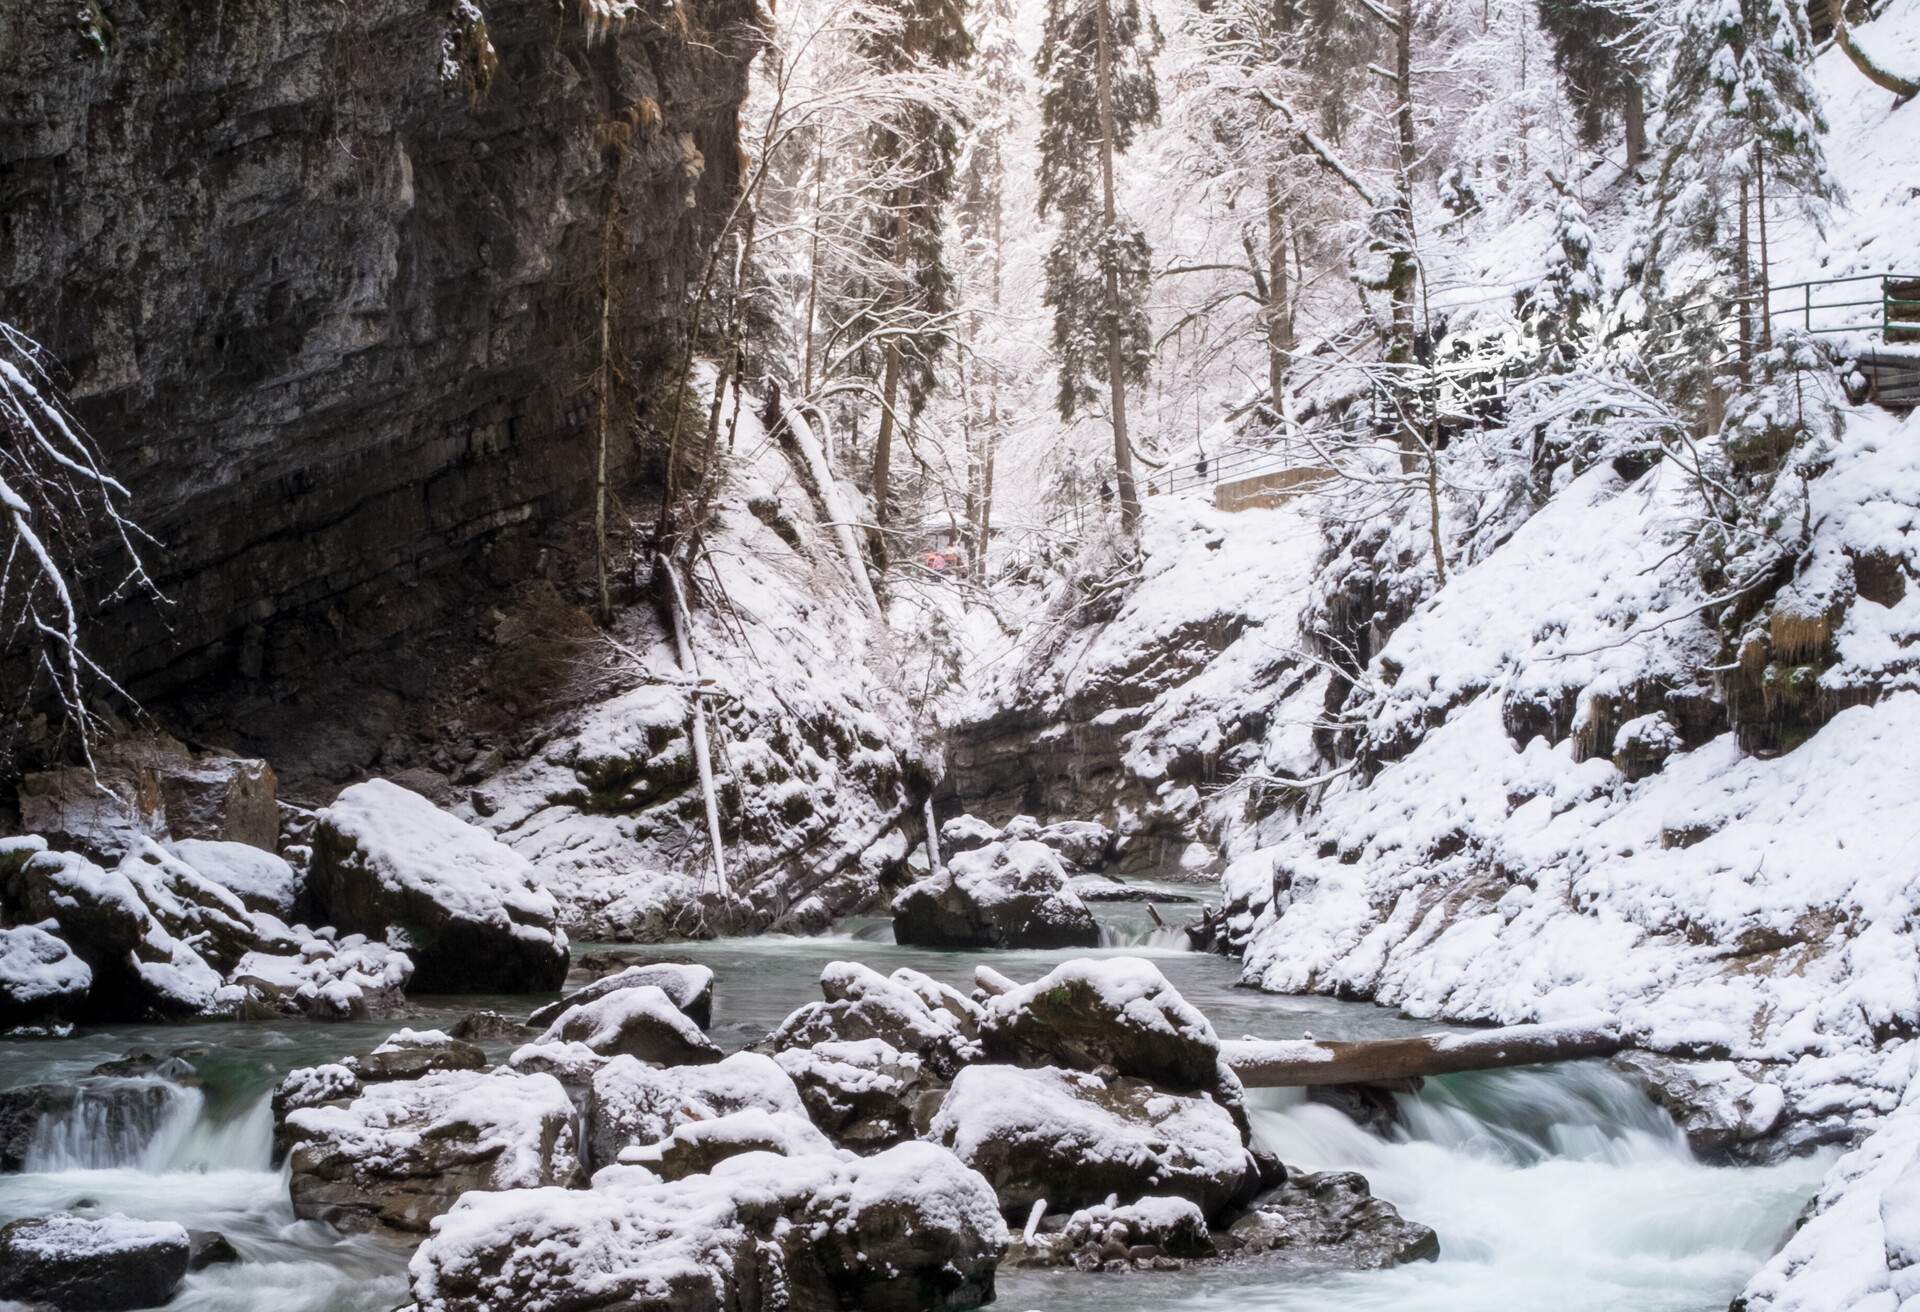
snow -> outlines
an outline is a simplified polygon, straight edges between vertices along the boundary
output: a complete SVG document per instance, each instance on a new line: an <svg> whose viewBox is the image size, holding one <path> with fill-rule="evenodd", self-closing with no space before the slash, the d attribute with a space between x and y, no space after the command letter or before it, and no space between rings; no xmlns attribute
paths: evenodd
<svg viewBox="0 0 1920 1312"><path fill-rule="evenodd" d="M698 1025L681 1011L661 988L651 984L615 990L585 1003L571 1006L552 1022L534 1044L577 1042L598 1053L613 1053L637 1030L649 1035L665 1032L674 1035L686 1052L719 1052ZM657 1038L648 1047L658 1046Z"/></svg>
<svg viewBox="0 0 1920 1312"><path fill-rule="evenodd" d="M589 1118L596 1131L603 1126L616 1127L623 1144L654 1144L683 1124L754 1108L773 1114L807 1115L793 1081L770 1057L743 1051L712 1065L653 1068L626 1054L613 1058L592 1076Z"/></svg>
<svg viewBox="0 0 1920 1312"><path fill-rule="evenodd" d="M1040 998L1066 986L1080 986L1091 992L1101 1011L1115 1018L1135 1035L1218 1048L1219 1040L1209 1020L1181 996L1153 963L1136 957L1111 957L1102 959L1083 958L1067 961L1036 981L989 999L986 1005L986 1027L1010 1024Z"/></svg>
<svg viewBox="0 0 1920 1312"><path fill-rule="evenodd" d="M565 934L547 927L557 920L559 910L551 894L541 887L530 862L485 832L440 809L424 797L381 778L347 787L316 819L353 844L366 868L386 891L424 896L456 918L494 927L533 943L565 945Z"/></svg>
<svg viewBox="0 0 1920 1312"><path fill-rule="evenodd" d="M697 1160L703 1156L714 1156L727 1149L766 1151L789 1157L837 1153L833 1144L806 1117L750 1106L710 1120L691 1121L678 1126L665 1138L647 1145L634 1145L620 1150L619 1165L639 1165L656 1171L682 1153L688 1153Z"/></svg>
<svg viewBox="0 0 1920 1312"><path fill-rule="evenodd" d="M36 1220L9 1232L8 1246L20 1253L46 1258L74 1258L97 1259L119 1254L138 1252L160 1246L185 1247L189 1241L186 1230L177 1223L139 1220L118 1213L92 1218L63 1213Z"/></svg>
<svg viewBox="0 0 1920 1312"><path fill-rule="evenodd" d="M287 862L275 854L242 843L184 838L170 844L170 851L193 870L238 897L247 907L283 917L292 914L302 881Z"/></svg>
<svg viewBox="0 0 1920 1312"><path fill-rule="evenodd" d="M29 1005L82 993L91 986L92 972L86 963L74 955L63 941L35 926L0 927L0 1002L12 1005Z"/></svg>
<svg viewBox="0 0 1920 1312"><path fill-rule="evenodd" d="M278 955L253 950L240 959L228 976L231 983L257 991L269 1004L289 1000L307 1015L347 1016L363 1011L369 1002L382 998L395 1001L413 974L413 963L405 953L354 935L338 945L317 939L303 941L299 955Z"/></svg>

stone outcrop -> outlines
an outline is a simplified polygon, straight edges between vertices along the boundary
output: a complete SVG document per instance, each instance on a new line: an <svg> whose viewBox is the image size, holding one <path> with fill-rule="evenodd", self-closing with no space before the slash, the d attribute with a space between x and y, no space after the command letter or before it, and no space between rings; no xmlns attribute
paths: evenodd
<svg viewBox="0 0 1920 1312"><path fill-rule="evenodd" d="M203 677L272 680L278 696L331 679L339 656L383 650L428 631L454 599L530 576L536 535L583 504L591 485L591 440L581 392L598 302L589 292L603 224L617 193L623 263L633 286L619 323L641 383L661 375L693 279L740 182L737 112L760 33L750 0L693 0L607 27L572 4L494 0L480 8L378 0L346 6L229 6L216 24L186 0L129 7L10 5L0 17L0 170L9 180L0 226L0 305L71 371L74 404L163 550L152 553L167 611L134 602L112 617L94 654L148 696ZM430 667L390 662L381 681L431 690Z"/></svg>
<svg viewBox="0 0 1920 1312"><path fill-rule="evenodd" d="M668 1066L719 1062L723 1055L718 1046L655 985L640 985L613 991L565 1009L535 1041L539 1044L580 1044L600 1056L627 1055Z"/></svg>
<svg viewBox="0 0 1920 1312"><path fill-rule="evenodd" d="M660 988L673 1005L704 1029L711 1026L714 976L710 968L698 965L669 963L634 965L603 975L584 987L555 1002L543 1005L529 1014L526 1022L529 1026L545 1028L571 1007L592 1002L620 990L644 986Z"/></svg>

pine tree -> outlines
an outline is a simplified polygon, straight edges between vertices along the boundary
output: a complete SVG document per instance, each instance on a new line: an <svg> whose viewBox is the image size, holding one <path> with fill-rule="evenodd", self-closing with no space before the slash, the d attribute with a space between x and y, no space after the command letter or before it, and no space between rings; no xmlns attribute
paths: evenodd
<svg viewBox="0 0 1920 1312"><path fill-rule="evenodd" d="M890 522L892 449L904 384L908 414L918 414L934 384L934 366L950 335L944 320L951 308L952 278L945 257L946 208L953 197L959 140L953 117L943 106L904 96L870 132L867 167L889 198L872 216L867 241L881 256L879 277L842 288L842 300L856 308L846 324L851 337L876 337L881 364L881 407L874 449L872 486L877 523ZM922 69L961 70L974 55L965 0L873 0L876 19L859 30L855 49L878 77L899 76Z"/></svg>
<svg viewBox="0 0 1920 1312"><path fill-rule="evenodd" d="M1122 527L1131 533L1140 515L1127 422L1126 387L1146 380L1151 348L1146 303L1150 280L1150 249L1142 229L1118 214L1114 178L1116 160L1159 115L1159 95L1152 62L1160 43L1157 28L1138 0L1048 0L1038 70L1043 85L1039 209L1042 217L1057 212L1060 230L1046 261L1046 302L1054 313L1053 347L1060 371L1058 409L1069 420L1105 386L1109 393Z"/></svg>
<svg viewBox="0 0 1920 1312"><path fill-rule="evenodd" d="M1531 319L1534 335L1540 344L1542 363L1551 370L1562 370L1573 366L1585 340L1591 338L1600 287L1593 261L1596 243L1585 208L1574 193L1564 192L1556 212L1554 242L1546 261L1546 275L1534 290Z"/></svg>
<svg viewBox="0 0 1920 1312"><path fill-rule="evenodd" d="M1789 197L1817 220L1820 206L1836 195L1819 142L1824 124L1807 68L1812 46L1798 0L1691 0L1682 11L1665 106L1667 117L1660 174L1655 184L1656 220L1647 271L1656 298L1674 304L1735 291L1743 371L1757 336L1763 346L1771 339L1766 309L1769 195ZM1672 266L1683 271L1669 279Z"/></svg>
<svg viewBox="0 0 1920 1312"><path fill-rule="evenodd" d="M1594 149L1601 145L1616 117L1624 124L1628 167L1636 167L1646 158L1644 73L1637 47L1643 26L1631 5L1619 0L1538 0L1540 21L1552 44L1556 66L1574 108L1582 144Z"/></svg>

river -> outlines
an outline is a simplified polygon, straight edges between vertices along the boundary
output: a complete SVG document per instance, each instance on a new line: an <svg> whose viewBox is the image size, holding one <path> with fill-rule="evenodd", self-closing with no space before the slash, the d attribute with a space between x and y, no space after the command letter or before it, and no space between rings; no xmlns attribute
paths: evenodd
<svg viewBox="0 0 1920 1312"><path fill-rule="evenodd" d="M1365 1133L1335 1111L1283 1090L1251 1094L1256 1135L1293 1168L1357 1168L1405 1214L1439 1232L1442 1260L1371 1274L1324 1274L1260 1263L1137 1275L1003 1271L998 1307L1056 1312L1109 1312L1116 1307L1204 1312L1368 1312L1487 1312L1551 1308L1556 1312L1718 1312L1780 1243L1831 1159L1807 1158L1768 1168L1714 1168L1697 1163L1671 1121L1602 1062L1434 1079L1418 1096L1402 1096L1404 1128L1390 1143ZM271 1167L268 1093L286 1070L368 1050L400 1025L442 1029L480 1007L521 1015L546 998L416 998L412 1015L372 1023L262 1022L93 1027L61 1041L0 1041L0 1086L74 1078L133 1051L186 1051L206 1087L176 1095L149 1143L114 1144L92 1123L43 1126L26 1173L0 1176L0 1221L65 1209L123 1213L225 1233L244 1261L192 1274L168 1308L189 1312L382 1312L406 1301L406 1250L292 1217L284 1173ZM703 962L716 972L713 1037L730 1051L757 1040L801 1003L817 998L819 969L830 960L856 959L884 972L905 964L965 988L981 960L1015 979L1031 979L1076 952L959 953L898 947L886 920L856 919L824 937L769 936L662 947L657 959ZM1109 945L1095 954L1148 955L1226 1037L1372 1038L1436 1028L1369 1005L1238 989L1235 962L1182 950L1179 933L1155 929L1136 903L1097 907Z"/></svg>

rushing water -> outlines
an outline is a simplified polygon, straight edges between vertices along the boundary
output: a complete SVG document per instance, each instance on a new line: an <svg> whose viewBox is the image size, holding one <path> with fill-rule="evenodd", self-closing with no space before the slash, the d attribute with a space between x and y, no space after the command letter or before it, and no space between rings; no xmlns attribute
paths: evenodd
<svg viewBox="0 0 1920 1312"><path fill-rule="evenodd" d="M1276 1090L1254 1094L1256 1134L1293 1167L1361 1169L1379 1194L1440 1233L1443 1259L1390 1272L1316 1275L1254 1263L1150 1275L1003 1272L1000 1307L1068 1312L1115 1309L1487 1312L1551 1307L1557 1312L1717 1312L1780 1242L1824 1167L1812 1159L1764 1169L1714 1169L1696 1163L1670 1121L1601 1063L1445 1078L1402 1100L1405 1128L1391 1143L1366 1134L1334 1110ZM0 1221L66 1209L160 1219L225 1233L244 1261L191 1275L170 1307L205 1312L381 1312L405 1301L406 1249L293 1218L284 1172L271 1169L268 1093L285 1070L368 1050L400 1024L442 1028L484 1006L519 1015L545 998L418 998L415 1013L398 1020L334 1025L300 1021L96 1028L59 1042L0 1042L0 1084L78 1079L97 1064L137 1051L185 1050L206 1087L169 1092L153 1133L116 1143L90 1112L40 1129L26 1174L0 1176ZM833 959L860 960L884 972L905 964L965 988L982 961L1015 979L1031 979L1075 952L964 953L896 946L888 922L869 918L817 939L774 936L665 947L657 958L702 962L717 973L713 1035L728 1050L754 1042L816 991L821 966ZM1179 931L1159 929L1138 903L1099 906L1106 944L1093 955L1148 955L1225 1036L1363 1038L1433 1029L1366 1004L1265 995L1237 988L1234 962L1184 951Z"/></svg>

